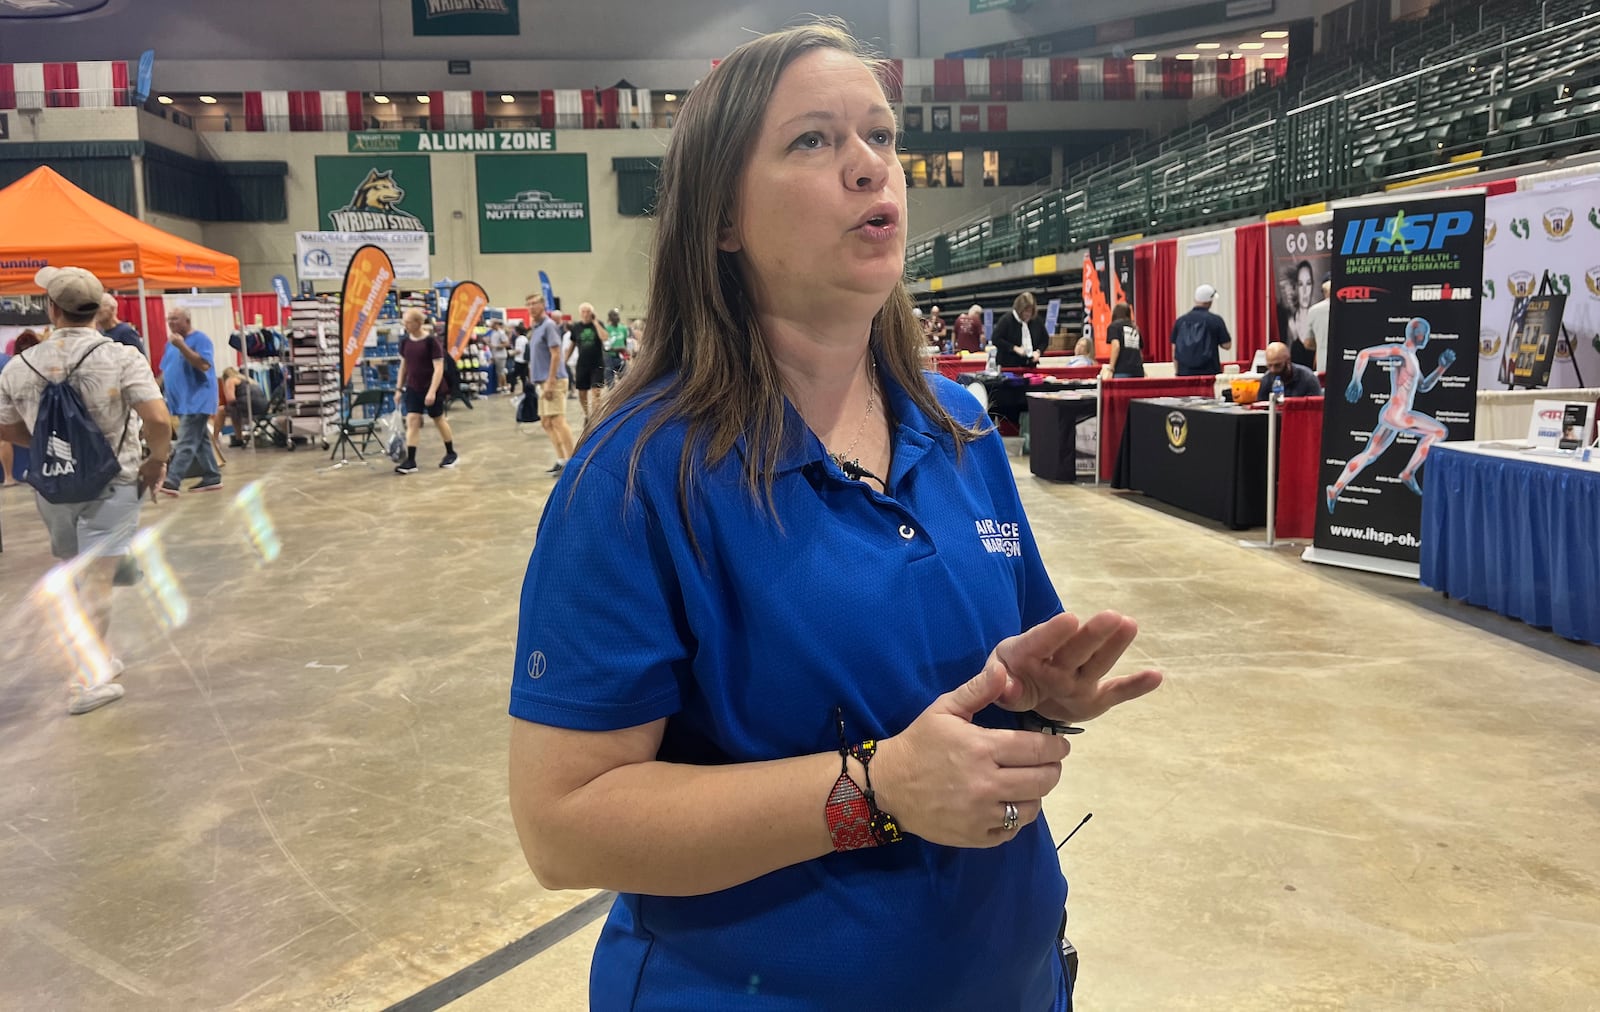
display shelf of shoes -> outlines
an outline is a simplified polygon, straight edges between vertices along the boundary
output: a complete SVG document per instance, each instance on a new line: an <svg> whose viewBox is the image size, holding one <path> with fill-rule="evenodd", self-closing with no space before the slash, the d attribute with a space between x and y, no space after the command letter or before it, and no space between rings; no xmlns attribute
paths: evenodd
<svg viewBox="0 0 1600 1012"><path fill-rule="evenodd" d="M313 298L299 298L291 302L289 332L289 360L292 370L292 394L287 402L292 433L326 441L327 435L338 430L341 379L338 332L339 295L332 293Z"/></svg>

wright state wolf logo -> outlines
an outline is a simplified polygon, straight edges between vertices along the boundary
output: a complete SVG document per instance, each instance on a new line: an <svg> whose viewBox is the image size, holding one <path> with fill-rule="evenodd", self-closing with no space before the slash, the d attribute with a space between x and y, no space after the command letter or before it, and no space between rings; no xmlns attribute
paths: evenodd
<svg viewBox="0 0 1600 1012"><path fill-rule="evenodd" d="M328 213L335 230L347 232L382 231L424 231L425 227L420 219L399 206L406 192L393 178L393 171L372 169L354 191L348 204L343 208Z"/></svg>

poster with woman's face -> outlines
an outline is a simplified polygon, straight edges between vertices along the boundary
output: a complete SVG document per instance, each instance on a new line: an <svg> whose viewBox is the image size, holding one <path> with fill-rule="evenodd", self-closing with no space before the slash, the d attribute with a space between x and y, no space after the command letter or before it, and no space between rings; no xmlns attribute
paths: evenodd
<svg viewBox="0 0 1600 1012"><path fill-rule="evenodd" d="M1331 278L1331 258L1333 232L1331 224L1302 225L1294 222L1268 225L1277 315L1276 339L1289 345L1298 362L1308 353L1299 342L1308 336L1309 309L1323 299L1322 284Z"/></svg>

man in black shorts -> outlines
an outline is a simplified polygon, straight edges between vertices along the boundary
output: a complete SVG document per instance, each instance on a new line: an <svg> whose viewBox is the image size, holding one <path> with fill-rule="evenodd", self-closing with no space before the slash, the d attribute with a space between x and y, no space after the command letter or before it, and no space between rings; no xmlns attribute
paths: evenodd
<svg viewBox="0 0 1600 1012"><path fill-rule="evenodd" d="M413 308L404 312L402 322L406 335L400 346L401 362L396 388L402 398L406 424L407 459L395 468L396 474L412 474L418 469L415 458L424 414L435 420L447 452L439 464L441 468L455 468L459 458L454 449L452 431L445 413L446 396L440 391L445 372L442 346L423 330L425 315L421 310Z"/></svg>
<svg viewBox="0 0 1600 1012"><path fill-rule="evenodd" d="M579 305L579 319L571 325L571 337L578 354L574 384L586 424L593 410L598 409L605 386L605 348L609 335L596 317L594 308L589 302Z"/></svg>

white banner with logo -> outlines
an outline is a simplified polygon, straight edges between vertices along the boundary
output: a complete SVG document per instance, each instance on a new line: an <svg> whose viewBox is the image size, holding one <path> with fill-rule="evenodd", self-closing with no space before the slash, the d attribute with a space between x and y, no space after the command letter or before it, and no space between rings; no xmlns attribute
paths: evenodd
<svg viewBox="0 0 1600 1012"><path fill-rule="evenodd" d="M1600 384L1600 180L1591 177L1488 198L1485 228L1484 276L1479 351L1478 389L1507 390L1513 364L1508 347L1514 313L1521 313L1527 298L1537 294L1546 271L1550 273L1554 292L1568 295L1562 321L1572 344L1558 343L1549 385L1556 389Z"/></svg>
<svg viewBox="0 0 1600 1012"><path fill-rule="evenodd" d="M414 231L374 232L296 232L296 267L299 281L343 281L346 270L356 250L365 245L377 245L388 255L395 268L395 278L401 280L429 280L431 276L428 251L428 236L426 232Z"/></svg>

